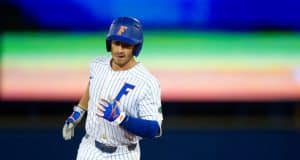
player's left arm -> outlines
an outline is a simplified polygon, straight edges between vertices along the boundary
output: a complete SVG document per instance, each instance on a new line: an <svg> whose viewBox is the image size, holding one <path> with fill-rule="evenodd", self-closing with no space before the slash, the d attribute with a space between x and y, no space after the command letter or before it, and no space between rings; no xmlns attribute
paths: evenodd
<svg viewBox="0 0 300 160"><path fill-rule="evenodd" d="M116 125L118 125L130 132L141 137L146 138L150 138L150 139L161 136L161 121L155 120L151 120L142 118L138 118L127 115L126 114L125 112L121 112L119 108L119 102L115 101L110 101L110 102L103 99L102 98L98 106L98 113L96 113L98 116L103 118L111 122Z"/></svg>
<svg viewBox="0 0 300 160"><path fill-rule="evenodd" d="M144 86L145 87L143 95L139 100L138 107L137 105L138 113L138 117L134 117L126 116L124 121L122 121L121 126L132 133L133 133L139 136L149 138L153 138L160 137L162 134L162 128L161 128L163 117L162 113L161 96L161 91L159 83L159 81L155 79L149 83Z"/></svg>
<svg viewBox="0 0 300 160"><path fill-rule="evenodd" d="M148 120L140 118L137 118L126 115L125 119L119 125L128 131L134 134L144 138L148 138L152 139L153 138L160 137L162 132L161 133L161 128L159 122L155 120Z"/></svg>
<svg viewBox="0 0 300 160"><path fill-rule="evenodd" d="M160 93L160 89L159 84L147 87L145 90L145 93L138 105L138 117L133 117L125 114L125 112L121 112L119 108L120 103L116 101L107 101L103 99L100 102L98 106L98 116L103 118L115 124L120 126L130 132L141 137L146 138L153 138L161 136L162 130L161 131L162 115L161 104Z"/></svg>

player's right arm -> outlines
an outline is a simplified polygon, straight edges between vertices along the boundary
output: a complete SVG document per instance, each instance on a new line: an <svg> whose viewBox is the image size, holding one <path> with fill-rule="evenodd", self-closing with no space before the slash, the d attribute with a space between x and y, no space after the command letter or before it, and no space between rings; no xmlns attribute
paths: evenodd
<svg viewBox="0 0 300 160"><path fill-rule="evenodd" d="M89 95L89 84L88 84L84 94L81 98L78 104L78 106L80 106L83 110L87 111L88 107Z"/></svg>
<svg viewBox="0 0 300 160"><path fill-rule="evenodd" d="M88 85L85 92L81 98L78 104L79 105L74 106L73 108L73 112L67 119L64 124L62 133L65 140L70 140L74 135L74 130L76 126L81 120L88 108L89 94L89 83Z"/></svg>

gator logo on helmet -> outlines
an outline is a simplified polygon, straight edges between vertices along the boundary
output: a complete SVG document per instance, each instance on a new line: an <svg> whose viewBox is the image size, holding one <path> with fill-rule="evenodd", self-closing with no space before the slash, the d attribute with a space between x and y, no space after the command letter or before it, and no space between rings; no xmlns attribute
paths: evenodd
<svg viewBox="0 0 300 160"><path fill-rule="evenodd" d="M117 33L118 35L122 35L123 31L124 33L126 29L127 30L128 27L126 26L121 25L118 32Z"/></svg>

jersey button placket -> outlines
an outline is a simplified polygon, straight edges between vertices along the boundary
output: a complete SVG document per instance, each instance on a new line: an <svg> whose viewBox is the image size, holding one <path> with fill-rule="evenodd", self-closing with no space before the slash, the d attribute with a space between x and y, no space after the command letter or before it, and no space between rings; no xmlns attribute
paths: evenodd
<svg viewBox="0 0 300 160"><path fill-rule="evenodd" d="M107 97L103 97L101 98L107 99L109 95L109 89L109 85L111 81L113 72L112 71L111 69L110 69L107 74L106 76L104 85L103 90L104 94L101 94ZM106 134L109 134L107 129L104 129L101 134L100 136L102 140L103 139L105 142L107 138ZM107 94L108 92L108 95L105 94Z"/></svg>

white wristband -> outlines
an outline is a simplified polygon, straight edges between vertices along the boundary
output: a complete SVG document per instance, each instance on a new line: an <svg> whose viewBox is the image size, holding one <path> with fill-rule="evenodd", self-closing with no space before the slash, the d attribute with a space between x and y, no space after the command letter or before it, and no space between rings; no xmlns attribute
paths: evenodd
<svg viewBox="0 0 300 160"><path fill-rule="evenodd" d="M122 123L126 116L125 112L121 112L120 114L113 122L114 125L120 125Z"/></svg>
<svg viewBox="0 0 300 160"><path fill-rule="evenodd" d="M79 105L77 105L73 107L73 111L76 111L80 113L80 114L84 114L85 112L84 108L83 110Z"/></svg>

